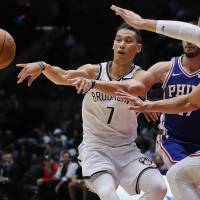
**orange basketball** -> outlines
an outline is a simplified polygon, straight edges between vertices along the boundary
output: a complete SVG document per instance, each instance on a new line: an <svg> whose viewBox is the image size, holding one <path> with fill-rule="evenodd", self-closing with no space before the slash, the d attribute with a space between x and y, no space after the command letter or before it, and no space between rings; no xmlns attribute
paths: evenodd
<svg viewBox="0 0 200 200"><path fill-rule="evenodd" d="M6 31L2 29L0 29L0 69L2 69L8 66L13 60L15 56L16 50L16 45L14 40L12 36Z"/></svg>

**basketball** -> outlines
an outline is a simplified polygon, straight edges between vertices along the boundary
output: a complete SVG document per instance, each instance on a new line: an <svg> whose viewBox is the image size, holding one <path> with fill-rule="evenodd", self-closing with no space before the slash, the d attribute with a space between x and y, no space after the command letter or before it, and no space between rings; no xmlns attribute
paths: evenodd
<svg viewBox="0 0 200 200"><path fill-rule="evenodd" d="M8 66L13 60L15 56L16 50L16 45L14 40L12 36L6 31L2 29L0 29L0 69L2 69Z"/></svg>

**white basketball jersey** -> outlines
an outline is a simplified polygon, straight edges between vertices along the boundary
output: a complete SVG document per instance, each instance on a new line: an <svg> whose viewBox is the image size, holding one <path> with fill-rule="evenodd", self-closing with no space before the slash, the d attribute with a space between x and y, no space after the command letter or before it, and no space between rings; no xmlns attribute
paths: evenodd
<svg viewBox="0 0 200 200"><path fill-rule="evenodd" d="M84 135L83 133L83 142L89 143L93 142L98 143L102 143L111 146L121 146L133 142L137 136L137 114L133 111L129 110L128 101L117 98L114 96L110 96L98 91L94 89L89 90L84 97L82 108L83 128ZM99 71L98 80L107 81L111 81L111 77L109 73L109 62L107 63L103 63L99 64ZM130 79L134 76L135 72L141 69L140 67L133 64L128 73L123 76L119 81Z"/></svg>

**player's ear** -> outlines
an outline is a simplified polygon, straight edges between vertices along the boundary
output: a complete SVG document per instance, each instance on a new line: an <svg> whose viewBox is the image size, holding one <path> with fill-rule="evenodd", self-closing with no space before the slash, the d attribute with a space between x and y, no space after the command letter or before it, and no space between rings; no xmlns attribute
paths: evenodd
<svg viewBox="0 0 200 200"><path fill-rule="evenodd" d="M137 53L140 53L142 49L142 47L143 45L139 43L137 46Z"/></svg>

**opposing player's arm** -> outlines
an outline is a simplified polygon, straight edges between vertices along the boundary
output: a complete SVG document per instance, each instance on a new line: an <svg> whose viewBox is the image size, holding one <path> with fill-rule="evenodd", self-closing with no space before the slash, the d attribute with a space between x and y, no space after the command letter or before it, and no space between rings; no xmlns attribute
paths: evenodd
<svg viewBox="0 0 200 200"><path fill-rule="evenodd" d="M200 108L200 100L199 102L200 96L200 85L198 85L190 94L179 96L174 98L166 99L168 100L163 100L152 102L148 101L147 103L146 101L144 106L147 111L163 112L168 113L174 114L181 113L190 112L194 110L196 110Z"/></svg>
<svg viewBox="0 0 200 200"><path fill-rule="evenodd" d="M128 100L130 105L130 109L133 110L140 112L159 112L173 114L183 113L190 112L192 111L200 108L200 104L199 100L200 96L200 85L199 85L189 94L176 97L168 99L156 101L151 101L145 100L147 101L142 101L140 98L133 96L126 92L121 90L117 92L117 96L124 99Z"/></svg>
<svg viewBox="0 0 200 200"><path fill-rule="evenodd" d="M165 79L168 72L170 68L170 62L168 61L164 62L159 62L151 66L148 70L149 71L142 71L138 72L134 78L138 81L143 84L145 88L145 92L148 92L151 87L155 84L158 83L162 83ZM129 93L131 93L130 91Z"/></svg>
<svg viewBox="0 0 200 200"><path fill-rule="evenodd" d="M115 11L116 14L121 16L128 24L138 29L145 30L158 33L169 37L186 41L193 43L200 47L200 28L197 26L187 23L178 21L160 20L155 20L145 19L140 16L132 11L118 7L113 5L111 9Z"/></svg>
<svg viewBox="0 0 200 200"><path fill-rule="evenodd" d="M164 100L157 101L151 102L153 101L145 101L143 106L145 111L149 112L159 112L173 114L183 113L192 111L196 109L196 107L192 107L194 106L189 102L189 95L183 95L177 97Z"/></svg>
<svg viewBox="0 0 200 200"><path fill-rule="evenodd" d="M195 109L199 109L200 107L200 84L196 87L195 87L193 91L188 95L189 97L189 99L188 100L191 107L192 110L192 107L195 111Z"/></svg>
<svg viewBox="0 0 200 200"><path fill-rule="evenodd" d="M80 67L76 70L63 70L62 68L55 66L53 66L44 62L36 62L32 63L22 64L18 64L16 65L23 68L18 75L19 81L18 79L17 83L20 83L24 81L24 79L29 78L28 83L29 87L35 79L43 73L46 77L54 83L58 85L70 85L70 83L68 80L73 78L80 77L84 77L89 79L93 79L97 76L99 68L98 65L95 65L87 64Z"/></svg>
<svg viewBox="0 0 200 200"><path fill-rule="evenodd" d="M189 94L180 96L168 99L156 101L143 101L139 98L131 95L128 93L124 91L118 91L117 94L118 97L128 100L130 104L130 109L133 110L141 112L159 112L173 114L183 113L190 112L192 111L200 108L200 100L199 102L200 96L200 84Z"/></svg>

